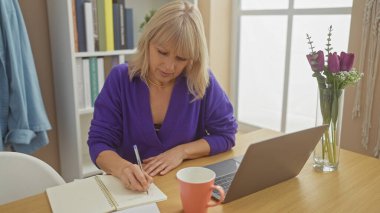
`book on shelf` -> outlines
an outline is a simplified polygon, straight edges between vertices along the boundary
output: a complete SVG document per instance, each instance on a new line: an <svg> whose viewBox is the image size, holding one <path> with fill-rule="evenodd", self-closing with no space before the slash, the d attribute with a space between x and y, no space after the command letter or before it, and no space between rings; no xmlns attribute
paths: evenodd
<svg viewBox="0 0 380 213"><path fill-rule="evenodd" d="M105 19L104 15L105 13L104 4L104 0L97 0L97 15L98 31L99 49L101 51L105 51L106 49L106 45L105 24Z"/></svg>
<svg viewBox="0 0 380 213"><path fill-rule="evenodd" d="M75 52L78 52L79 51L78 42L78 37L77 26L76 9L76 0L72 0L72 13L73 21L74 41L74 46Z"/></svg>
<svg viewBox="0 0 380 213"><path fill-rule="evenodd" d="M85 52L87 51L86 47L86 43L85 26L84 3L87 1L85 0L75 0L76 18L75 22L76 21L78 40L78 46L79 52Z"/></svg>
<svg viewBox="0 0 380 213"><path fill-rule="evenodd" d="M112 1L110 0L99 0L97 1L98 11L99 41L99 47L100 51L113 51L114 49L113 20L113 10Z"/></svg>
<svg viewBox="0 0 380 213"><path fill-rule="evenodd" d="M84 58L82 61L82 68L84 87L84 100L85 108L90 108L92 107L91 96L90 76L90 62L88 58Z"/></svg>
<svg viewBox="0 0 380 213"><path fill-rule="evenodd" d="M134 49L134 35L133 18L133 9L131 8L126 8L124 9L124 13L125 23L124 21L125 28L126 44L126 48L129 49Z"/></svg>
<svg viewBox="0 0 380 213"><path fill-rule="evenodd" d="M119 4L120 16L119 18L120 22L120 35L121 41L120 39L121 45L121 49L127 49L126 45L125 24L125 16L124 12L125 6L125 1L123 0L119 1L120 6Z"/></svg>
<svg viewBox="0 0 380 213"><path fill-rule="evenodd" d="M109 175L98 175L87 178L78 180L62 185L51 187L46 190L51 207L54 213L79 212L108 212L120 210L140 205L162 201L167 199L167 197L153 182L149 188L148 193L144 192L138 192L129 190L124 187L120 180L113 176Z"/></svg>
<svg viewBox="0 0 380 213"><path fill-rule="evenodd" d="M125 16L124 12L125 6L125 0L113 0L114 8L114 19L115 39L117 38L118 40L117 42L115 41L115 49L117 49L116 47L116 43L118 45L118 49L127 49L126 44L125 25ZM116 16L115 14L116 12Z"/></svg>
<svg viewBox="0 0 380 213"><path fill-rule="evenodd" d="M94 52L95 50L95 46L94 29L93 10L93 3L91 2L85 2L84 4L85 22L86 41L86 50L89 52Z"/></svg>
<svg viewBox="0 0 380 213"><path fill-rule="evenodd" d="M98 69L97 58L95 57L91 57L89 58L90 68L90 72L89 70L90 76L90 85L91 103L92 108L94 105L94 103L99 92L99 90L98 85L99 87L98 78Z"/></svg>
<svg viewBox="0 0 380 213"><path fill-rule="evenodd" d="M92 108L95 101L103 86L106 77L113 66L117 65L119 61L117 56L108 56L106 57L100 57L80 58L76 59L76 73L77 77L76 81L77 91L78 105L80 109L88 109Z"/></svg>
<svg viewBox="0 0 380 213"><path fill-rule="evenodd" d="M119 50L122 49L121 46L121 32L120 25L121 27L120 18L121 14L120 13L120 7L121 5L117 3L113 3L113 18L114 34L114 46L115 50Z"/></svg>
<svg viewBox="0 0 380 213"><path fill-rule="evenodd" d="M134 49L134 38L133 15L133 8L125 8L125 0L72 0L73 4L72 6L75 49L78 52L109 51L125 49Z"/></svg>
<svg viewBox="0 0 380 213"><path fill-rule="evenodd" d="M114 49L114 37L113 18L113 12L112 1L105 1L105 16L104 14L105 20L105 25L106 43L106 51L113 51Z"/></svg>
<svg viewBox="0 0 380 213"><path fill-rule="evenodd" d="M97 67L98 75L98 94L100 93L102 86L103 88L104 80L104 59L102 57L98 57L97 60L98 69Z"/></svg>
<svg viewBox="0 0 380 213"><path fill-rule="evenodd" d="M99 51L99 40L98 31L99 33L98 24L98 13L97 4L97 0L91 0L93 8L92 7L93 15L93 29L94 45L95 51Z"/></svg>
<svg viewBox="0 0 380 213"><path fill-rule="evenodd" d="M109 74L111 70L114 66L119 64L119 57L117 56L107 56L109 57L104 57L104 75L106 79Z"/></svg>

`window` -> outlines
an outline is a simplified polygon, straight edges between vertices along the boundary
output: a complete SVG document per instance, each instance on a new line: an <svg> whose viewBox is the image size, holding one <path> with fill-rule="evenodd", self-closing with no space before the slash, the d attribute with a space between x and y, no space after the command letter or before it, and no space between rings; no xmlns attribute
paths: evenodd
<svg viewBox="0 0 380 213"><path fill-rule="evenodd" d="M352 0L287 0L239 0L239 6L235 8L236 50L236 82L231 83L236 87L234 98L238 121L250 125L286 132L295 131L307 127L315 126L317 118L317 104L318 96L316 79L312 78L312 73L305 56L310 52L306 41L306 32L311 35L316 49L324 49L329 25L333 25L332 44L335 52L347 51L350 26Z"/></svg>

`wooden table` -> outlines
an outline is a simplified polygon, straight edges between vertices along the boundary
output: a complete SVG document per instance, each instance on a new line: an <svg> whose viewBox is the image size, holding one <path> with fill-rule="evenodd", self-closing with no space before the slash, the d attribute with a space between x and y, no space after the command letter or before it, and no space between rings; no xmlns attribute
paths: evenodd
<svg viewBox="0 0 380 213"><path fill-rule="evenodd" d="M380 212L380 161L374 158L362 155L341 149L339 171L326 174L315 172L312 167L312 158L310 158L301 172L297 177L229 203L209 209L209 212L311 212ZM281 134L268 130L260 130L247 134L237 136L237 145L233 150L219 155L184 162L180 167L164 176L159 177L155 177L154 181L164 193L168 196L168 200L157 203L162 213L171 212L181 212L182 208L179 196L179 187L174 174L180 169L189 166L200 166L214 163L235 156L242 155L249 144ZM51 212L50 206L45 192L30 197L6 204L0 206L0 212Z"/></svg>

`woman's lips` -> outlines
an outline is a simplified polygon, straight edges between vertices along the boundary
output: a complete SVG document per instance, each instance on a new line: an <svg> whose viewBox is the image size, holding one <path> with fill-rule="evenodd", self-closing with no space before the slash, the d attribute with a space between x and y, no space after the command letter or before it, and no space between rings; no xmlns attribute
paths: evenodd
<svg viewBox="0 0 380 213"><path fill-rule="evenodd" d="M172 76L173 74L174 73L169 73L162 71L160 71L160 75L165 78L168 77Z"/></svg>

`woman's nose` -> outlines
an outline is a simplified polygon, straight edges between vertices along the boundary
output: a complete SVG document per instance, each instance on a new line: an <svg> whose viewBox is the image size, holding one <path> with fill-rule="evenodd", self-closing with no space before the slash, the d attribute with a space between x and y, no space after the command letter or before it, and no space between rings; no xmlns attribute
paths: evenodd
<svg viewBox="0 0 380 213"><path fill-rule="evenodd" d="M171 72L174 72L175 68L175 59L168 58L166 61L165 66L166 64L166 69Z"/></svg>

